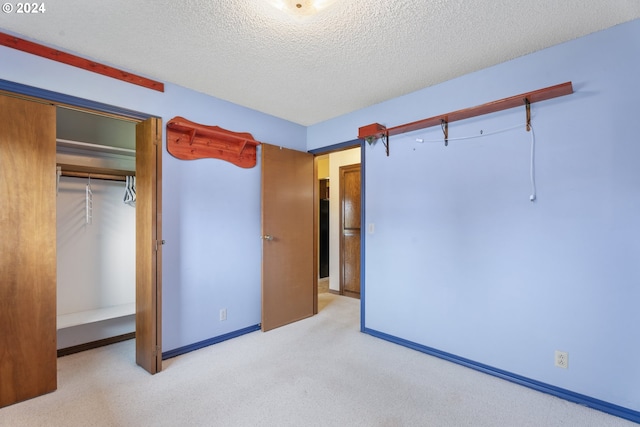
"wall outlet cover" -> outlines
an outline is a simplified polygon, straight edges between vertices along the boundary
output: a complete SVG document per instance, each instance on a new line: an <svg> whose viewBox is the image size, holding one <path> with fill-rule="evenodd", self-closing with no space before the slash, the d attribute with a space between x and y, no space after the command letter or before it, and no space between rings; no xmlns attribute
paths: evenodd
<svg viewBox="0 0 640 427"><path fill-rule="evenodd" d="M560 368L567 369L568 367L568 353L566 352L556 350L555 353L555 366Z"/></svg>

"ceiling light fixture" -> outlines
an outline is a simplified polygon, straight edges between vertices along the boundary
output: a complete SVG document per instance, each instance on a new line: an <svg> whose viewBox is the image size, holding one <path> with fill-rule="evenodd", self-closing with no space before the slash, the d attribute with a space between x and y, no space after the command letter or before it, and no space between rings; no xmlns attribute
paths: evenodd
<svg viewBox="0 0 640 427"><path fill-rule="evenodd" d="M308 16L313 15L333 4L337 0L266 0L271 4L278 9L296 16Z"/></svg>

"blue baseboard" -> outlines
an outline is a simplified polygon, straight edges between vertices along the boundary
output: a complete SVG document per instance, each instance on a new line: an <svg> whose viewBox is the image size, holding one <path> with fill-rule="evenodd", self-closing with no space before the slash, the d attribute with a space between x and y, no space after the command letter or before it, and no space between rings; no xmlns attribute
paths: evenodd
<svg viewBox="0 0 640 427"><path fill-rule="evenodd" d="M489 374L514 383L582 405L634 422L640 423L640 412L636 411L594 398L557 387L531 379L461 357L429 347L368 328L364 328L363 332L375 337L458 364L481 372Z"/></svg>
<svg viewBox="0 0 640 427"><path fill-rule="evenodd" d="M235 331L228 333L202 341L196 343L171 350L162 353L162 359L165 360L171 358L193 351L215 344L252 332L260 330L261 328L260 324L257 324Z"/></svg>

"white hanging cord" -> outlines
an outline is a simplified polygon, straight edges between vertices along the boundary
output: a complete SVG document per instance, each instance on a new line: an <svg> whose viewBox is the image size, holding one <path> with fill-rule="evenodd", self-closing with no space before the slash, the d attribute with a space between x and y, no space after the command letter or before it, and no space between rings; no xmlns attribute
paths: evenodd
<svg viewBox="0 0 640 427"><path fill-rule="evenodd" d="M492 135L509 131L515 129L520 128L523 124L518 124L511 127L506 128L497 130L492 132L483 132L477 135L472 135L453 138L449 137L447 141L456 141L472 139L476 138L480 138ZM435 143L442 143L442 138L435 140L426 140L419 138L417 140L418 142Z"/></svg>
<svg viewBox="0 0 640 427"><path fill-rule="evenodd" d="M530 170L531 191L532 190L530 197L530 201L533 202L536 200L537 196L536 186L535 179L535 138L533 126L529 124L531 136L531 147Z"/></svg>
<svg viewBox="0 0 640 427"><path fill-rule="evenodd" d="M531 193L529 199L533 203L537 198L537 192L535 178L535 136L533 126L530 124L531 145L530 156L530 173ZM448 138L448 141L458 141L484 137L509 131L515 129L521 128L523 124L518 124L511 127L501 129L491 132L486 133L482 132L478 135L465 136L454 138ZM422 143L422 142L433 143L442 143L442 139L432 140L425 140L421 138L417 138L416 141Z"/></svg>

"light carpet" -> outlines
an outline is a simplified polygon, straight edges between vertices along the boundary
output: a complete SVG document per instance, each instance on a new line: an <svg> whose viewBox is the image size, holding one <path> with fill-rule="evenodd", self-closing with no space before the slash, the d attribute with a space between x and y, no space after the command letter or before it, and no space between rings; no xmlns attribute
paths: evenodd
<svg viewBox="0 0 640 427"><path fill-rule="evenodd" d="M329 294L320 294L318 315L266 333L255 332L165 361L162 372L152 376L135 365L135 344L132 340L64 357L58 360L58 390L53 393L0 409L0 427L43 426L325 426L553 426L608 427L637 426L631 422L542 393L360 333L359 328L359 300Z"/></svg>

